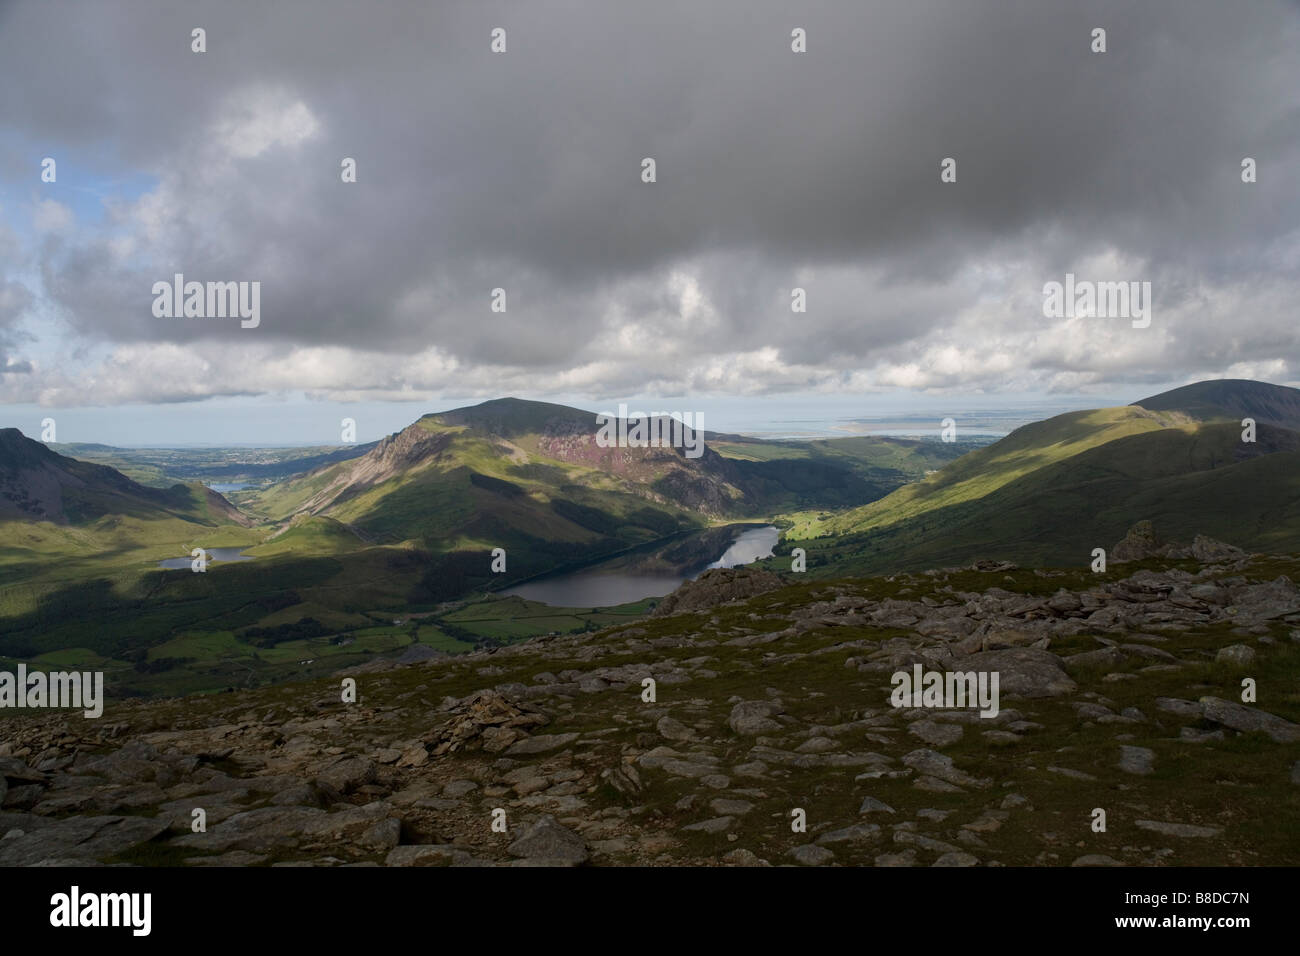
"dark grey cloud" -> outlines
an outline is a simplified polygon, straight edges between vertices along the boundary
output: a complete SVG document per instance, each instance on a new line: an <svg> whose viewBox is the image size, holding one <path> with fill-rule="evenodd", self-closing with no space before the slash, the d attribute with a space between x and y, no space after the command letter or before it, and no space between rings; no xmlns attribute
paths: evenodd
<svg viewBox="0 0 1300 956"><path fill-rule="evenodd" d="M923 355L933 368L910 384L959 384L991 366L974 348L1015 356L1017 375L1165 376L1300 353L1283 303L1298 290L1300 117L1297 5L1269 0L1117 0L1085 4L1032 0L860 3L719 2L329 3L14 2L0 9L0 187L27 190L33 171L12 157L26 149L60 156L98 178L154 176L157 189L114 205L104 223L50 233L33 252L46 290L81 341L259 344L267 358L309 345L406 355L434 346L465 369L511 366L533 371L537 383L591 363L612 363L583 381L673 381L683 362L666 344L664 364L635 356L635 342L688 335L695 358L775 349L775 364L795 369L771 389L812 383L811 368L847 375L883 362L899 369ZM1153 282L1165 325L1141 345L1079 354L1034 339L1044 328L1036 287L1088 262ZM263 323L255 333L219 324L154 319L149 286L178 270L192 278L261 280ZM1259 160L1259 183L1243 187L1238 170L1243 155ZM808 287L809 314L790 315L789 289ZM339 182L341 157L357 158L360 183ZM489 291L506 287L509 313L488 313ZM708 308L687 316L680 277ZM488 51L490 28L507 29L508 53ZM939 183L939 161L957 158L958 183ZM809 53L791 54L790 29L807 29ZM658 183L638 181L643 156L657 159ZM190 53L189 32L204 26L209 52ZM1108 53L1089 51L1091 28L1106 28ZM940 357L948 340L971 356L967 365ZM637 333L619 346L621 322Z"/></svg>

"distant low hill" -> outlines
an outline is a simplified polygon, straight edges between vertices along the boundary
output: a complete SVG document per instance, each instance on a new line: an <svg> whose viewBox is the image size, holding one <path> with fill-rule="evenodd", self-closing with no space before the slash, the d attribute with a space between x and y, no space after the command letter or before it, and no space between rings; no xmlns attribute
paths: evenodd
<svg viewBox="0 0 1300 956"><path fill-rule="evenodd" d="M198 523L252 523L218 493L197 485L176 484L166 489L151 488L133 481L111 467L80 461L51 451L40 442L27 438L16 428L0 429L0 520L46 521L60 525L85 526L108 516L131 517L149 521L165 516Z"/></svg>
<svg viewBox="0 0 1300 956"><path fill-rule="evenodd" d="M1093 547L1111 547L1137 520L1152 519L1161 535L1185 539L1202 532L1246 548L1264 551L1300 550L1300 390L1258 382L1226 380L1198 383L1121 407L1070 413L1022 427L995 444L962 457L931 476L862 507L822 519L801 516L787 535L787 546L806 546L812 566L826 573L951 565L977 557L999 558L1026 564L1070 565L1086 561ZM1242 441L1242 418L1256 419L1256 442Z"/></svg>
<svg viewBox="0 0 1300 956"><path fill-rule="evenodd" d="M112 467L138 482L153 487L169 487L175 483L199 480L206 482L267 482L281 480L335 462L358 457L372 449L376 442L342 446L263 448L204 447L200 448L125 448L95 443L50 444L51 449L69 457Z"/></svg>

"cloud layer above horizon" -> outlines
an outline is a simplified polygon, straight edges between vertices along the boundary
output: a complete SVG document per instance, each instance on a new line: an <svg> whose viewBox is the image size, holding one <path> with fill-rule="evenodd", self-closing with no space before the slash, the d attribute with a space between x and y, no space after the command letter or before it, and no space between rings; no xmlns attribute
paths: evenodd
<svg viewBox="0 0 1300 956"><path fill-rule="evenodd" d="M219 396L297 393L348 401L471 395L769 394L897 389L1077 391L1225 376L1300 381L1300 189L1300 6L1289 0L1150 0L1141 4L960 0L869 3L708 2L194 3L112 0L92 4L19 0L0 8L0 402L50 405L169 403ZM1149 280L1155 297L1151 327L1137 330L1124 318L1044 318L1043 285L1071 273L1093 281ZM155 318L151 287L178 272L193 280L260 281L262 322ZM807 313L791 314L791 288L807 289ZM1241 182L1242 157L1258 161L1258 183ZM42 158L58 161L57 183L40 182ZM957 159L957 183L939 181L944 157ZM1090 51L1092 28L1106 28L1108 52ZM506 29L507 52L491 53L490 30ZM207 53L191 53L192 28L205 28ZM357 183L341 182L342 158L356 159ZM656 159L657 183L641 182L642 158ZM506 289L508 312L489 311L495 287ZM793 28L807 30L807 53L791 52Z"/></svg>

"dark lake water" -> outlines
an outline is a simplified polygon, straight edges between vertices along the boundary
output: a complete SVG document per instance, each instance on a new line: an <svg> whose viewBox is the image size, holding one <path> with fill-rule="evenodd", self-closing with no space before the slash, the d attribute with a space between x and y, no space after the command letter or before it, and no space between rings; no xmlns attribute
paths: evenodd
<svg viewBox="0 0 1300 956"><path fill-rule="evenodd" d="M228 562L253 560L253 556L246 556L242 555L243 548L211 548L207 550L209 565L213 562ZM170 569L187 569L191 568L192 557L186 557L167 559L159 562L159 567Z"/></svg>
<svg viewBox="0 0 1300 956"><path fill-rule="evenodd" d="M515 595L554 606L583 608L611 606L669 594L690 577L679 575L656 575L623 571L602 571L599 566L530 582L499 592L506 595ZM740 566L771 555L779 537L779 529L770 526L746 531L708 568Z"/></svg>

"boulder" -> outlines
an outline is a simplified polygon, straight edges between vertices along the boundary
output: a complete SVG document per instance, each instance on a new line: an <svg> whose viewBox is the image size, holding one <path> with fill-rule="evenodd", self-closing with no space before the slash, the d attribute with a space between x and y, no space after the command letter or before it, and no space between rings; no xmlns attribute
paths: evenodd
<svg viewBox="0 0 1300 956"><path fill-rule="evenodd" d="M551 815L544 815L532 824L521 837L509 845L508 851L513 857L558 866L575 866L587 861L589 853L583 838L560 824Z"/></svg>
<svg viewBox="0 0 1300 956"><path fill-rule="evenodd" d="M1055 697L1073 693L1078 687L1064 671L1062 659L1046 650L1036 648L1020 647L974 654L953 665L956 670L999 673L999 695L1016 695L1028 698Z"/></svg>

